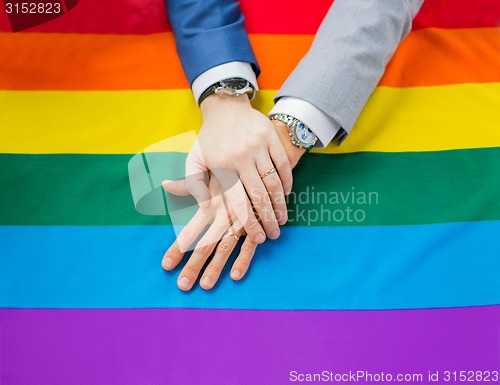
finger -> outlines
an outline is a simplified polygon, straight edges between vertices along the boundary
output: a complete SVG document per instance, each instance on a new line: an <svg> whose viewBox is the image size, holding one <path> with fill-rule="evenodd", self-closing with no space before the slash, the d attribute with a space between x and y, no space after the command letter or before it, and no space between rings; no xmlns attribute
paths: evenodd
<svg viewBox="0 0 500 385"><path fill-rule="evenodd" d="M207 218L205 213L200 210L198 210L196 214L182 230L175 241L166 252L162 261L162 265L165 270L172 270L177 266L182 259L185 253L205 228L210 218Z"/></svg>
<svg viewBox="0 0 500 385"><path fill-rule="evenodd" d="M191 289L199 274L204 265L217 244L217 242L222 236L228 227L227 226L227 221L219 220L213 223L207 232L197 244L193 253L180 273L177 283L179 288L184 291L187 291Z"/></svg>
<svg viewBox="0 0 500 385"><path fill-rule="evenodd" d="M220 242L215 249L215 253L210 263L206 268L200 281L200 285L203 289L208 290L212 288L216 284L225 265L238 242L239 236L234 228L230 228L230 230L225 234ZM242 233L242 228L239 232Z"/></svg>
<svg viewBox="0 0 500 385"><path fill-rule="evenodd" d="M210 204L210 192L207 183L207 169L205 165L195 158L197 156L191 156L191 152L187 157L186 164L186 187L189 192L196 200L200 208L208 208Z"/></svg>
<svg viewBox="0 0 500 385"><path fill-rule="evenodd" d="M257 244L253 242L251 238L246 237L243 243L239 254L232 267L230 275L233 280L237 281L243 278L247 272L257 247Z"/></svg>
<svg viewBox="0 0 500 385"><path fill-rule="evenodd" d="M173 181L169 180L164 180L162 183L162 188L169 193L170 193L177 196L186 196L190 195L189 191L187 189L186 184L186 180L184 179L182 180Z"/></svg>
<svg viewBox="0 0 500 385"><path fill-rule="evenodd" d="M248 236L252 238L256 244L260 244L264 242L266 237L262 227L256 218L249 200L241 182L237 177L236 173L220 172L220 170L215 170L216 176L224 191L224 196L231 211L238 221L242 223ZM237 181L234 183L235 177Z"/></svg>
<svg viewBox="0 0 500 385"><path fill-rule="evenodd" d="M281 181L285 195L289 195L292 189L293 179L292 171L290 163L288 157L284 148L279 139L276 136L276 140L273 140L269 148L271 159L276 168L278 172L279 177Z"/></svg>
<svg viewBox="0 0 500 385"><path fill-rule="evenodd" d="M270 197L275 216L279 224L280 225L284 225L287 220L287 210L285 201L285 197L282 184L280 179L276 171L276 168L268 163L263 163L257 166L263 183Z"/></svg>
<svg viewBox="0 0 500 385"><path fill-rule="evenodd" d="M241 178L251 202L258 216L258 219L270 239L275 239L279 237L280 231L278 223L271 202L268 192L257 170L254 165L253 170L243 171L241 175Z"/></svg>

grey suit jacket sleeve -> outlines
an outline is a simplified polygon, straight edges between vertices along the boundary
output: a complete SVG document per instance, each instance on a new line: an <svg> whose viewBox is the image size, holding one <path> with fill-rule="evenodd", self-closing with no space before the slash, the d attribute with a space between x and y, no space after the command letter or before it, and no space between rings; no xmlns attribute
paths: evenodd
<svg viewBox="0 0 500 385"><path fill-rule="evenodd" d="M412 20L422 5L423 0L336 0L323 21L309 51L286 81L278 93L276 100L285 96L295 97L309 102L335 120L345 131L350 132L359 115L383 74L386 66L399 44L411 29Z"/></svg>

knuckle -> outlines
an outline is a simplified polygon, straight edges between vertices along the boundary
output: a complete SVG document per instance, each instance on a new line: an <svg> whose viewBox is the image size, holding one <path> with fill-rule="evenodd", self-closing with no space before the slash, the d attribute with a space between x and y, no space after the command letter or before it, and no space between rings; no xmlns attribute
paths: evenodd
<svg viewBox="0 0 500 385"><path fill-rule="evenodd" d="M272 197L273 205L278 210L285 210L286 208L286 201L284 193L282 191L278 191L278 192L273 193Z"/></svg>
<svg viewBox="0 0 500 385"><path fill-rule="evenodd" d="M224 157L217 160L217 166L222 169L229 169L231 166L229 159L229 157ZM235 156L236 158L236 155Z"/></svg>
<svg viewBox="0 0 500 385"><path fill-rule="evenodd" d="M239 197L233 200L233 206L235 210L241 211L247 207L247 201L245 198Z"/></svg>
<svg viewBox="0 0 500 385"><path fill-rule="evenodd" d="M275 164L276 168L277 168L281 170L287 170L290 166L289 161L286 159L279 159Z"/></svg>
<svg viewBox="0 0 500 385"><path fill-rule="evenodd" d="M258 221L254 219L252 219L248 221L246 228L247 229L251 232L257 231L260 229L260 225Z"/></svg>
<svg viewBox="0 0 500 385"><path fill-rule="evenodd" d="M268 142L269 140L269 131L267 127L260 127L259 125L259 128L255 130L255 138L259 140L256 142L260 145L262 145L263 142Z"/></svg>
<svg viewBox="0 0 500 385"><path fill-rule="evenodd" d="M228 254L232 251L232 247L231 246L228 242L224 241L218 245L217 251L222 254Z"/></svg>
<svg viewBox="0 0 500 385"><path fill-rule="evenodd" d="M259 216L259 220L264 226L267 230L268 233L274 229L273 223L276 219L275 220L275 215L273 210L262 210L262 211Z"/></svg>
<svg viewBox="0 0 500 385"><path fill-rule="evenodd" d="M185 272L193 275L197 275L199 273L199 269L193 264L188 262L185 266L184 269Z"/></svg>
<svg viewBox="0 0 500 385"><path fill-rule="evenodd" d="M210 275L216 275L216 276L220 275L222 268L219 266L213 263L211 263L207 266L206 270L206 274L207 273ZM213 274L210 274L211 273Z"/></svg>
<svg viewBox="0 0 500 385"><path fill-rule="evenodd" d="M254 152L260 149L263 145L262 141L263 137L261 133L257 133L255 139L249 141L248 146L250 151L253 152Z"/></svg>
<svg viewBox="0 0 500 385"><path fill-rule="evenodd" d="M238 259L238 260L243 262L247 264L248 266L250 263L251 257L255 249L255 246L249 243L244 243L241 248L241 254Z"/></svg>
<svg viewBox="0 0 500 385"><path fill-rule="evenodd" d="M210 253L211 251L211 244L207 242L201 241L200 241L197 246L196 249L199 253L205 255Z"/></svg>
<svg viewBox="0 0 500 385"><path fill-rule="evenodd" d="M250 259L248 257L244 256L240 256L238 259L238 263L246 269L249 267L250 263ZM243 247L242 248L243 250Z"/></svg>
<svg viewBox="0 0 500 385"><path fill-rule="evenodd" d="M268 176L267 184L268 188L274 190L278 190L281 186L281 182L278 176L272 174Z"/></svg>
<svg viewBox="0 0 500 385"><path fill-rule="evenodd" d="M241 162L245 160L248 156L248 154L246 150L240 149L235 152L234 157L238 162ZM251 146L250 144L250 148L251 150Z"/></svg>
<svg viewBox="0 0 500 385"><path fill-rule="evenodd" d="M264 192L265 191L259 189L259 190L253 192L252 199L255 202L253 203L259 204L263 202L268 194Z"/></svg>

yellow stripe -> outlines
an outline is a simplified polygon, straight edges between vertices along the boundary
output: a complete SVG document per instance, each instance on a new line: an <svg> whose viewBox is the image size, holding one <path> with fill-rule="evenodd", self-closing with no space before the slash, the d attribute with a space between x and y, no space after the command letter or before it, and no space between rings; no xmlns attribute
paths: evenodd
<svg viewBox="0 0 500 385"><path fill-rule="evenodd" d="M341 145L332 144L325 149L317 151L324 153L344 153L364 151L393 152L439 151L444 150L493 147L500 146L500 83L488 83L486 84L467 84L427 87L398 88L384 87L377 87L361 114L351 133ZM267 111L272 107L272 98L268 97L259 107Z"/></svg>
<svg viewBox="0 0 500 385"><path fill-rule="evenodd" d="M189 90L170 90L162 91L0 91L0 153L82 153L125 154L138 152L162 139L195 129L198 130L201 124L201 115ZM178 151L187 152L189 147L180 147Z"/></svg>
<svg viewBox="0 0 500 385"><path fill-rule="evenodd" d="M201 124L201 116L189 90L160 91L0 91L0 153L135 153L163 139L199 128ZM321 152L333 153L364 151L396 152L405 151L429 151L500 146L500 83L488 83L427 87L403 88L378 87L371 98L348 139L339 147L333 144ZM275 91L262 91L254 103L263 113L269 111ZM179 145L178 151L187 152L190 146Z"/></svg>

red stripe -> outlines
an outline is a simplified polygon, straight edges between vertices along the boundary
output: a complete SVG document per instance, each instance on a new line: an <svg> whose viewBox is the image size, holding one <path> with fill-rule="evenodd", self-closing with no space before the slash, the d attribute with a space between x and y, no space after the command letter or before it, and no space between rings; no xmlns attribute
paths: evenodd
<svg viewBox="0 0 500 385"><path fill-rule="evenodd" d="M105 34L144 34L167 31L171 31L166 15L164 0L80 0L77 5L66 14L45 24L29 29L30 32L88 33ZM0 31L11 31L10 27L2 4L0 4Z"/></svg>
<svg viewBox="0 0 500 385"><path fill-rule="evenodd" d="M142 34L171 31L165 13L164 0L115 0L111 1L91 0L81 0L71 11L59 18L29 30L35 32L101 33L126 34ZM331 4L332 0L241 0L241 6L246 18L248 33L258 34L262 33L273 34L314 34ZM414 29L433 27L444 28L465 28L496 27L500 26L500 0L427 0L415 20ZM0 31L11 31L2 3L0 9Z"/></svg>
<svg viewBox="0 0 500 385"><path fill-rule="evenodd" d="M419 29L432 27L441 28L471 28L500 27L500 0L426 0L420 11L416 17L413 24L413 29Z"/></svg>

